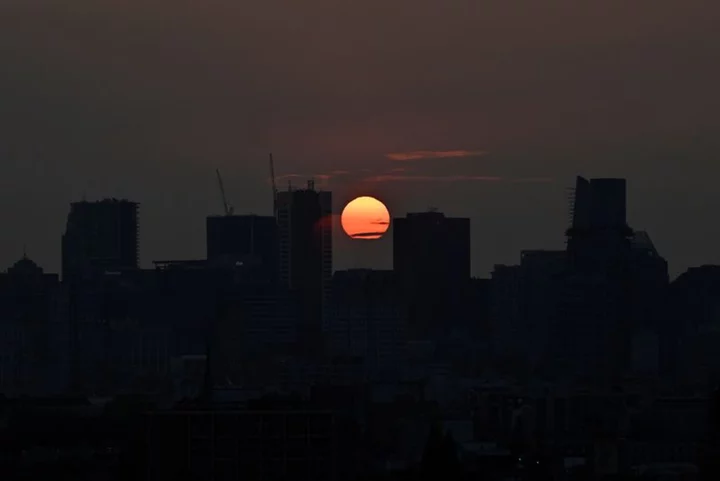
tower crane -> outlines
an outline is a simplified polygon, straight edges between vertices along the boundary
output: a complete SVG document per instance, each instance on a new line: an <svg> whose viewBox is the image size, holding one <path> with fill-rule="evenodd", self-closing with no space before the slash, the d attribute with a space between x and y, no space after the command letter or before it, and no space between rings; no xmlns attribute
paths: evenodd
<svg viewBox="0 0 720 481"><path fill-rule="evenodd" d="M223 182L219 169L216 169L216 172L218 184L221 195L222 200L224 209L225 216L231 216L234 212L234 208L229 204L227 200Z"/></svg>

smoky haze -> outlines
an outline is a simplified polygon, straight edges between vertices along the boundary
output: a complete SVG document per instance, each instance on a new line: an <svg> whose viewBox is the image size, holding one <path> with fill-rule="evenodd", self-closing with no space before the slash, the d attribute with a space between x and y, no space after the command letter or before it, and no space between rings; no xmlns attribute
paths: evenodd
<svg viewBox="0 0 720 481"><path fill-rule="evenodd" d="M128 197L141 203L142 263L161 257L194 258L204 255L204 216L222 211L213 170L221 168L230 199L239 212L270 213L267 152L274 151L279 175L314 176L334 191L338 206L358 193L379 196L396 215L433 206L449 214L473 217L474 274L486 275L493 262L514 262L519 249L560 247L566 220L565 188L575 175L627 177L631 226L648 230L675 274L694 264L718 262L720 192L714 187L718 176L720 85L718 16L720 5L707 1L473 1L327 0L242 2L5 0L0 9L0 217L11 229L0 236L0 268L19 258L26 243L29 255L49 270L59 270L59 242L70 200L110 196ZM392 161L388 154L479 151L478 157L430 155L407 162ZM371 262L362 255L344 253L338 248L338 268ZM374 247L382 265L389 265L387 240Z"/></svg>

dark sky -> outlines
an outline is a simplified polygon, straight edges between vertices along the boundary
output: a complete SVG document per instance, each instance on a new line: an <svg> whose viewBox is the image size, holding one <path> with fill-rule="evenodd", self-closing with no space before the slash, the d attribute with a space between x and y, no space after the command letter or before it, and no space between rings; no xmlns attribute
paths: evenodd
<svg viewBox="0 0 720 481"><path fill-rule="evenodd" d="M433 206L449 214L473 217L474 274L486 276L494 263L516 262L522 248L561 248L567 215L565 192L577 175L628 177L631 225L648 230L675 273L701 263L720 263L719 179L720 129L720 4L715 0L524 0L284 0L241 1L135 0L3 0L0 11L0 270L21 256L24 243L30 256L51 271L58 271L60 240L70 200L108 196L128 197L141 202L142 260L201 257L204 252L204 216L222 210L213 170L220 167L230 197L239 212L270 213L267 152L274 151L279 175L315 175L335 192L338 211L353 194L378 194L396 215ZM389 265L389 244L352 244L339 237L336 267ZM468 156L442 157L439 151L466 151Z"/></svg>

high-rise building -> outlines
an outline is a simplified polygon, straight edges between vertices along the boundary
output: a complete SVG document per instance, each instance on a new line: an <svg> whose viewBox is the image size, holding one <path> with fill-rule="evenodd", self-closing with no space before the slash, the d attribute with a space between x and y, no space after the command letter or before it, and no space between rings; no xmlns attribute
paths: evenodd
<svg viewBox="0 0 720 481"><path fill-rule="evenodd" d="M453 320L458 319L458 311L465 309L460 298L460 293L464 292L470 280L471 265L470 242L470 220L466 218L450 218L439 212L409 213L405 218L393 219L393 265L397 280L407 302L408 317L412 332L411 335L426 338L435 330L450 328Z"/></svg>
<svg viewBox="0 0 720 481"><path fill-rule="evenodd" d="M254 275L266 280L274 280L277 276L277 220L271 216L243 215L231 215L229 216L211 216L207 218L206 227L207 253L207 259L210 265L224 265L231 266L240 263L245 267L251 270Z"/></svg>
<svg viewBox="0 0 720 481"><path fill-rule="evenodd" d="M607 384L618 382L629 375L633 359L633 340L656 338L662 311L661 299L668 282L667 263L658 253L646 232L635 232L628 226L626 216L626 181L622 179L585 179L578 176L573 198L571 225L567 232L568 269L558 279L558 297L554 301L554 322L547 352L548 366L553 375L566 376ZM654 364L643 360L644 365Z"/></svg>
<svg viewBox="0 0 720 481"><path fill-rule="evenodd" d="M633 234L627 223L626 212L626 179L593 179L589 180L578 176L572 200L571 211L571 225L567 232L568 240L568 251L573 259L585 264L611 264L614 257L629 249L629 239Z"/></svg>
<svg viewBox="0 0 720 481"><path fill-rule="evenodd" d="M107 271L116 270L134 269L138 267L139 260L138 229L138 204L126 200L107 199L93 203L85 201L72 203L68 217L66 231L62 239L62 273L64 282L72 282Z"/></svg>
<svg viewBox="0 0 720 481"><path fill-rule="evenodd" d="M302 311L301 318L304 325L301 334L309 344L319 339L327 307L332 281L332 234L333 230L332 213L332 193L328 191L316 191L314 184L311 180L305 189L284 191L277 194L275 210L277 217L279 244L279 272L280 282L298 295Z"/></svg>
<svg viewBox="0 0 720 481"><path fill-rule="evenodd" d="M439 212L424 212L422 213L410 213L404 218L393 219L393 268L400 281L407 289L419 283L424 284L428 283L442 285L464 283L471 278L470 222L469 218L450 218Z"/></svg>
<svg viewBox="0 0 720 481"><path fill-rule="evenodd" d="M576 182L574 201L574 208L572 214L572 227L579 229L624 228L626 224L626 179L614 178L601 178L588 180L582 177L577 177Z"/></svg>

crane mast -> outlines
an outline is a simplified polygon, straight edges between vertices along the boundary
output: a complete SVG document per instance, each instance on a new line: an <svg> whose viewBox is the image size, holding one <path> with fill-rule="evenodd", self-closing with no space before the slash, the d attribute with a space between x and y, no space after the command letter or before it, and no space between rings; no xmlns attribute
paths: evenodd
<svg viewBox="0 0 720 481"><path fill-rule="evenodd" d="M219 169L216 169L217 180L223 204L225 216L231 216L233 213L233 207L228 203L221 175Z"/></svg>

